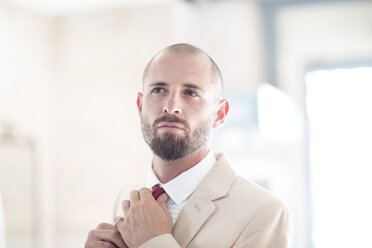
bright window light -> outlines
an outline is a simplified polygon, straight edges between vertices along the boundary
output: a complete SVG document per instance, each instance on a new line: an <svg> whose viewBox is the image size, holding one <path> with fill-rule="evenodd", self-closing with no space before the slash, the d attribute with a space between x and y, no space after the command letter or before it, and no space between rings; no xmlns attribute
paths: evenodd
<svg viewBox="0 0 372 248"><path fill-rule="evenodd" d="M306 98L309 126L309 156L312 209L313 221L312 226L313 248L327 248L331 247L344 248L356 247L361 248L372 248L371 234L372 214L372 100L372 67L312 71L306 75Z"/></svg>

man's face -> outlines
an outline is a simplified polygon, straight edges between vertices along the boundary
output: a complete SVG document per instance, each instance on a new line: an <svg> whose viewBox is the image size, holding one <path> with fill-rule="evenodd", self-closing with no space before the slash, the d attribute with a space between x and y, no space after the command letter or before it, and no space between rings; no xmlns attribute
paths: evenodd
<svg viewBox="0 0 372 248"><path fill-rule="evenodd" d="M209 59L204 54L183 56L178 54L164 53L154 59L151 67L144 81L144 90L143 94L139 93L137 102L141 118L142 130L145 140L156 155L165 160L169 161L183 158L197 150L208 142L212 130L215 125L216 112L218 105L215 92L217 87L213 82L213 76Z"/></svg>

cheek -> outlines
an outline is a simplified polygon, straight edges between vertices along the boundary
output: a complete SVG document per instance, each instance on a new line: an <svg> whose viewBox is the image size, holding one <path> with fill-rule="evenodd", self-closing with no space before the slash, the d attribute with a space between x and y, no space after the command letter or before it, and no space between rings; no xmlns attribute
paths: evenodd
<svg viewBox="0 0 372 248"><path fill-rule="evenodd" d="M143 102L142 111L144 116L147 116L156 115L160 113L161 113L161 108L162 110L161 104L160 102L150 98Z"/></svg>
<svg viewBox="0 0 372 248"><path fill-rule="evenodd" d="M151 100L147 100L149 101L144 102L142 107L141 120L143 122L147 124L152 126L155 120L159 118L162 114L162 109L161 104L157 101Z"/></svg>
<svg viewBox="0 0 372 248"><path fill-rule="evenodd" d="M212 125L215 119L215 114L214 109L210 108L209 108L206 106L198 105L191 109L190 113L189 114L189 118L193 123L189 125L194 125L194 127L198 127L198 125L209 123L212 127Z"/></svg>

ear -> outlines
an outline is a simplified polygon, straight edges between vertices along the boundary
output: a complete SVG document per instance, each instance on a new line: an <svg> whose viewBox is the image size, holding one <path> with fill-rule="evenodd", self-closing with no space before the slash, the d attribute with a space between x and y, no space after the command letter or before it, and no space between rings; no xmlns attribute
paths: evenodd
<svg viewBox="0 0 372 248"><path fill-rule="evenodd" d="M216 114L216 117L213 126L214 129L218 128L222 126L226 118L227 114L229 110L229 101L226 99L221 99L223 100L219 100L218 107Z"/></svg>
<svg viewBox="0 0 372 248"><path fill-rule="evenodd" d="M139 92L137 96L137 102L138 112L141 113L142 111L142 104L143 94Z"/></svg>

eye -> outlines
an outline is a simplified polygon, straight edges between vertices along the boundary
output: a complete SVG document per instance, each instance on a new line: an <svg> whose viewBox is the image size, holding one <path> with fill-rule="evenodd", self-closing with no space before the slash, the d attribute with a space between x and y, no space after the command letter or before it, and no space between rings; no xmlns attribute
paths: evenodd
<svg viewBox="0 0 372 248"><path fill-rule="evenodd" d="M195 91L190 90L186 90L184 93L184 94L192 97L196 97L199 96Z"/></svg>
<svg viewBox="0 0 372 248"><path fill-rule="evenodd" d="M151 90L152 95L153 94L159 94L167 92L166 91L166 89L159 87L157 87Z"/></svg>

